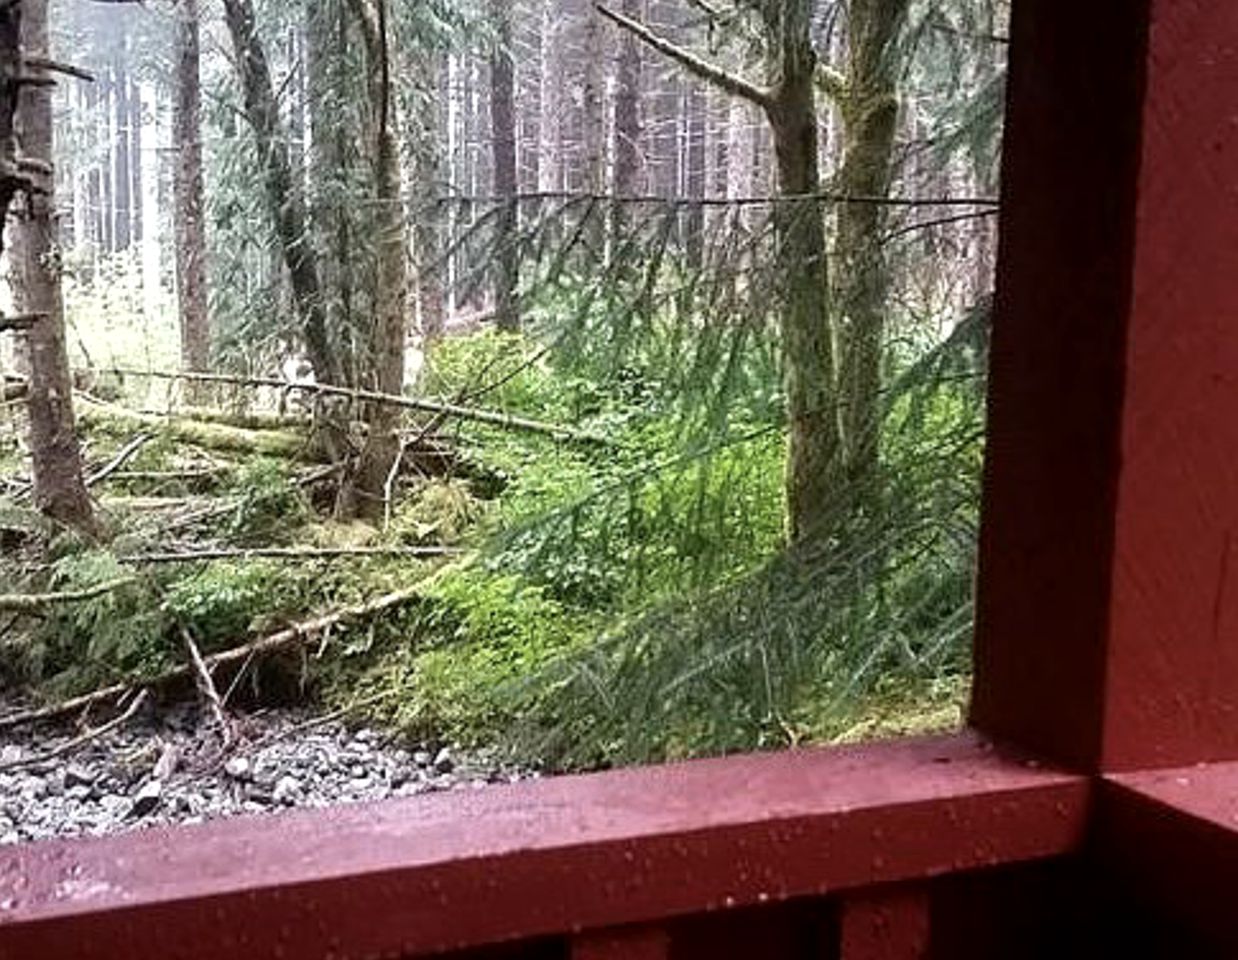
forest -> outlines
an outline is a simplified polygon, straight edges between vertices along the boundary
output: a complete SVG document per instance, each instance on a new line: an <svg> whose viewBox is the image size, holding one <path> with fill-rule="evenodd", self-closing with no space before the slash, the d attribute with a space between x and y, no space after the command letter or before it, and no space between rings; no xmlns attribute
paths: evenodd
<svg viewBox="0 0 1238 960"><path fill-rule="evenodd" d="M9 207L0 369L0 771L73 756L151 712L186 709L203 757L242 780L255 717L284 709L419 748L420 764L450 769L449 750L481 752L506 768L550 773L956 726L968 683L1009 0L23 0L0 12L0 200ZM20 738L50 725L60 739L47 755Z"/></svg>

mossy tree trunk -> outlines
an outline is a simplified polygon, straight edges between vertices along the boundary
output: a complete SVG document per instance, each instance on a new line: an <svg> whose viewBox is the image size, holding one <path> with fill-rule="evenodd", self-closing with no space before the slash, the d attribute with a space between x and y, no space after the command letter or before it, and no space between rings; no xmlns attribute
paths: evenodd
<svg viewBox="0 0 1238 960"><path fill-rule="evenodd" d="M811 41L812 4L805 0L764 0L757 5L770 58L771 86L761 86L705 60L690 51L658 35L629 16L599 7L601 13L631 34L727 94L747 100L763 109L773 134L777 156L779 201L776 211L780 250L787 263L795 265L788 277L781 310L781 339L789 428L786 466L787 536L793 547L808 544L830 533L840 490L840 436L829 293L829 270L825 223L815 196L820 191L819 138L815 91L817 60Z"/></svg>
<svg viewBox="0 0 1238 960"><path fill-rule="evenodd" d="M399 396L403 391L406 321L409 303L408 244L407 225L401 193L399 146L394 128L394 114L387 31L387 0L348 0L360 26L366 52L367 84L375 142L373 147L374 221L377 238L377 276L376 309L367 345L363 377L374 391ZM381 520L385 513L387 484L400 452L399 410L387 404L370 404L367 412L368 434L353 473L342 489L337 514Z"/></svg>
<svg viewBox="0 0 1238 960"><path fill-rule="evenodd" d="M833 293L839 334L839 393L848 400L841 410L845 478L850 487L868 500L880 490L879 471L882 363L891 280L889 264L882 238L886 228L886 207L878 203L845 203L839 210ZM848 10L846 71L840 82L826 82L842 120L843 157L837 180L838 191L847 196L880 199L889 197L894 171L894 150L899 111L898 84L899 55L898 42L910 0L851 0Z"/></svg>

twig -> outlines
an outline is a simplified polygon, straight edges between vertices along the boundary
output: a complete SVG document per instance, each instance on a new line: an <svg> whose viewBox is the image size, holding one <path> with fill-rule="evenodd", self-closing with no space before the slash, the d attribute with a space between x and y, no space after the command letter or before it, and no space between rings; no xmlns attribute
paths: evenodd
<svg viewBox="0 0 1238 960"><path fill-rule="evenodd" d="M177 626L194 672L196 685L204 701L208 704L220 730L225 750L232 745L233 738L232 727L225 711L224 704L214 683L213 678L192 635L184 624L178 622Z"/></svg>
<svg viewBox="0 0 1238 960"><path fill-rule="evenodd" d="M365 603L352 606L303 622L245 644L203 658L202 662L209 669L244 661L304 643L328 629L373 617L404 605L423 596L426 590L448 570L455 568L449 567L418 583ZM86 707L116 698L137 686L151 687L190 678L194 671L190 665L182 664L155 676L126 683L120 683L56 704L0 718L0 731L61 717Z"/></svg>
<svg viewBox="0 0 1238 960"><path fill-rule="evenodd" d="M510 429L545 434L562 440L603 445L614 445L614 441L605 436L564 426L514 416L491 410L470 408L454 404L323 384L290 382L276 378L246 377L213 373L149 371L118 368L114 371L119 375L159 379L275 388L329 396L345 397L355 401L383 404L426 413L438 414Z"/></svg>
<svg viewBox="0 0 1238 960"><path fill-rule="evenodd" d="M102 482L121 468L149 442L153 439L153 434L141 434L120 450L112 460L86 480L86 487L92 487Z"/></svg>
<svg viewBox="0 0 1238 960"><path fill-rule="evenodd" d="M134 577L124 577L105 582L82 590L54 592L42 594L0 594L0 612L34 613L59 604L81 602L99 597L134 583Z"/></svg>
<svg viewBox="0 0 1238 960"><path fill-rule="evenodd" d="M328 559L348 557L430 558L462 555L465 551L459 548L436 546L420 547L352 547L330 548L211 548L173 552L136 554L119 557L119 562L133 564L161 564L188 563L226 559L278 559L295 560Z"/></svg>
<svg viewBox="0 0 1238 960"><path fill-rule="evenodd" d="M23 758L0 766L0 771L11 771L52 761L75 750L123 725L139 710L148 697L148 690L142 689L123 713L110 721L71 740L52 750L34 757Z"/></svg>
<svg viewBox="0 0 1238 960"><path fill-rule="evenodd" d="M389 528L391 523L393 510L394 490L402 465L405 453L408 447L403 437L400 437L397 455L394 459L384 483L384 512L383 531L386 532Z"/></svg>

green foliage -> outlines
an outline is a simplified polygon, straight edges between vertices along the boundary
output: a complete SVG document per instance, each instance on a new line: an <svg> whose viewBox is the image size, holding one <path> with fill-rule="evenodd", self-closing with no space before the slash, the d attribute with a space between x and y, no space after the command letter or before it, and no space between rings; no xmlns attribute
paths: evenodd
<svg viewBox="0 0 1238 960"><path fill-rule="evenodd" d="M287 466L278 460L258 459L246 465L240 470L233 489L238 498L238 504L229 524L228 533L237 543L260 545L287 541L295 531L304 525L309 517L309 505L303 493L291 478Z"/></svg>
<svg viewBox="0 0 1238 960"><path fill-rule="evenodd" d="M218 561L209 563L204 569L172 584L166 593L166 610L189 630L205 651L236 645L250 635L268 630L285 618L291 618L298 612L303 601L301 574L288 571L288 564L259 561L242 562Z"/></svg>
<svg viewBox="0 0 1238 960"><path fill-rule="evenodd" d="M548 597L545 591L519 579L474 568L441 580L404 624L412 635L409 641L385 652L359 679L351 679L332 695L336 698L363 696L388 688L403 692L388 719L416 737L446 738L465 743L498 742L520 717L547 718L555 708L554 691L531 686L527 682L589 636L589 622Z"/></svg>
<svg viewBox="0 0 1238 960"><path fill-rule="evenodd" d="M154 584L137 577L131 583L84 601L57 605L48 615L36 635L33 646L35 675L56 676L56 686L72 688L166 664L169 651L167 643L169 620L162 609ZM133 575L109 551L94 549L69 553L54 562L48 589L73 593Z"/></svg>

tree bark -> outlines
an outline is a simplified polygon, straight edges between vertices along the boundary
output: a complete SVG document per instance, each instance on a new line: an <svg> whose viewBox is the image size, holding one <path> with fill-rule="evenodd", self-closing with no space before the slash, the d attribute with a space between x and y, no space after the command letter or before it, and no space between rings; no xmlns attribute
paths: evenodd
<svg viewBox="0 0 1238 960"><path fill-rule="evenodd" d="M401 194L399 147L394 128L394 107L389 54L386 0L349 0L360 25L366 51L367 84L375 134L373 174L378 267L375 314L366 358L371 390L397 396L403 394L404 357L409 286L407 262L407 226ZM380 520L385 514L387 484L400 452L399 410L387 404L371 404L367 414L369 430L353 476L343 487L337 512L346 517L358 516Z"/></svg>
<svg viewBox="0 0 1238 960"><path fill-rule="evenodd" d="M27 213L16 225L12 252L14 306L18 312L40 315L28 333L30 373L28 398L29 436L35 504L44 514L93 538L100 532L83 478L82 459L75 431L70 370L67 354L54 217L54 177L48 177L38 190L30 192ZM20 94L19 119L20 140L26 157L51 166L53 122L51 88L45 85L26 85ZM49 51L48 0L26 0L22 4L21 37L24 51L46 57Z"/></svg>
<svg viewBox="0 0 1238 960"><path fill-rule="evenodd" d="M616 91L613 152L614 160L614 192L619 200L644 193L641 150L642 134L641 106L643 94L643 60L640 39L629 33L624 33L621 39L616 70ZM626 206L621 202L616 202L612 217L613 245L618 246L627 230ZM623 0L621 12L631 18L644 18L644 0Z"/></svg>
<svg viewBox="0 0 1238 960"><path fill-rule="evenodd" d="M201 372L209 369L211 335L206 286L206 261L205 212L202 156L199 0L180 0L177 23L175 76L176 84L173 117L173 137L177 147L174 174L175 259L183 370ZM187 389L196 394L202 387L190 385Z"/></svg>
<svg viewBox="0 0 1238 960"><path fill-rule="evenodd" d="M882 240L887 209L879 204L843 204L839 209L834 296L838 318L839 358L839 393L847 399L841 411L844 467L848 484L866 499L876 490L879 468L882 361L891 276ZM909 0L851 0L848 17L846 79L835 99L841 115L843 158L836 185L845 196L887 197L891 187L899 103L897 87L899 60L896 43L907 13Z"/></svg>
<svg viewBox="0 0 1238 960"><path fill-rule="evenodd" d="M840 494L840 444L834 372L834 350L828 298L829 271L824 220L814 199L787 199L777 205L775 214L783 263L795 265L788 278L781 323L781 341L789 426L786 484L788 540L796 546L826 537L833 525L833 502ZM780 27L780 84L766 109L774 139L780 195L784 198L809 198L820 191L819 143L814 86L815 55L809 41L807 14L797 23L789 12Z"/></svg>
<svg viewBox="0 0 1238 960"><path fill-rule="evenodd" d="M348 356L348 361L341 357L341 374L349 385L356 385L350 337L354 328L352 266L353 261L352 230L344 200L348 130L342 120L340 105L346 70L346 11L341 0L322 0L309 5L307 31L307 94L312 158L309 171L312 201L311 219L319 274L321 306L334 349Z"/></svg>
<svg viewBox="0 0 1238 960"><path fill-rule="evenodd" d="M499 329L508 332L518 332L521 326L518 298L519 272L517 182L516 150L514 64L512 56L512 20L509 0L491 0L490 8L495 36L490 62L491 90L491 137L493 156L493 186L496 199L503 205L495 221L496 245L495 313Z"/></svg>
<svg viewBox="0 0 1238 960"><path fill-rule="evenodd" d="M0 219L0 225L6 222L9 212L18 193L24 189L25 181L18 168L17 116L21 87L18 79L22 72L21 55L22 51L21 4L8 4L0 8ZM0 228L0 254L4 249L4 231Z"/></svg>
<svg viewBox="0 0 1238 960"><path fill-rule="evenodd" d="M344 382L341 361L329 338L326 314L323 308L319 272L307 231L307 218L303 196L295 184L268 62L257 32L252 0L224 0L225 16L244 93L246 116L256 140L259 160L263 170L268 204L290 277L294 299L301 320L308 356L317 378L323 383L338 384Z"/></svg>
<svg viewBox="0 0 1238 960"><path fill-rule="evenodd" d="M143 137L142 139L143 118L141 88L137 80L131 79L129 91L129 118L131 178L131 228L133 244L140 246L143 239L145 227L144 219L142 163Z"/></svg>
<svg viewBox="0 0 1238 960"><path fill-rule="evenodd" d="M130 151L129 108L129 80L125 59L128 45L122 40L114 59L112 69L114 96L114 116L113 149L115 158L113 206L112 210L114 243L113 248L115 252L128 252L132 241L131 206L132 178Z"/></svg>
<svg viewBox="0 0 1238 960"><path fill-rule="evenodd" d="M544 0L542 12L542 35L539 140L539 191L551 194L563 189L564 173L562 131L563 113L563 79L561 10L559 0Z"/></svg>
<svg viewBox="0 0 1238 960"><path fill-rule="evenodd" d="M447 96L447 61L441 51L428 52L422 65L431 79L428 85L431 91L414 112L413 121L415 133L413 175L415 194L421 202L414 224L417 294L421 334L428 345L441 338L445 325L447 264L443 262L443 225L447 208L443 199L447 180L443 145L446 141L443 121Z"/></svg>

